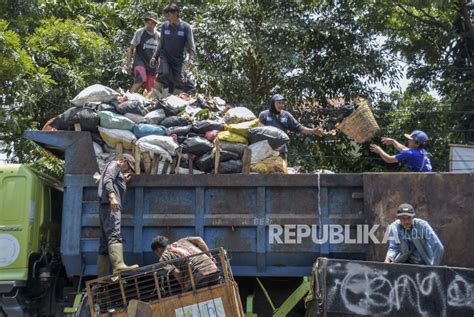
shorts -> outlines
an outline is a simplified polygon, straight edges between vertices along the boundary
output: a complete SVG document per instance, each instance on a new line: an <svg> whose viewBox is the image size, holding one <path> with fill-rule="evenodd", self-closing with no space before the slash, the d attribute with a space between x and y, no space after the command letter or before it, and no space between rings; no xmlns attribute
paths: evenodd
<svg viewBox="0 0 474 317"><path fill-rule="evenodd" d="M138 65L134 67L134 84L144 83L145 88L148 92L152 91L154 85L156 80L156 73L147 71L145 67L143 66Z"/></svg>

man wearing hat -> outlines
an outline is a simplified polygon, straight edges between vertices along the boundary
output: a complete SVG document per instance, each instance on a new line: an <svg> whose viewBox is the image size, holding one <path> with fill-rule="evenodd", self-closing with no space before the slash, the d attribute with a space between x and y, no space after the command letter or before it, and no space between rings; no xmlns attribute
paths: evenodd
<svg viewBox="0 0 474 317"><path fill-rule="evenodd" d="M322 136L327 133L321 128L308 128L304 126L295 119L292 114L284 110L285 104L285 98L280 94L276 94L272 96L271 100L270 109L262 111L259 115L259 120L263 125L276 127L286 132L289 130L294 132L301 133L308 135L313 135ZM286 144L280 151L282 157L286 160L287 149Z"/></svg>
<svg viewBox="0 0 474 317"><path fill-rule="evenodd" d="M389 155L377 145L371 144L371 151L379 155L386 163L396 163L400 162L406 164L410 172L431 172L432 170L430 155L424 147L424 145L429 139L426 133L420 130L415 130L410 134L404 134L408 141L408 146L405 146L393 139L389 138L382 138L382 143L385 145L392 145L399 153L395 155Z"/></svg>
<svg viewBox="0 0 474 317"><path fill-rule="evenodd" d="M195 90L195 85L190 79L186 77L183 71L183 67L185 59L185 48L189 55L188 63L193 68L196 55L193 33L191 26L180 18L181 10L176 4L170 4L165 7L163 12L167 21L162 26L160 44L151 60L151 64L155 65L159 62L158 79L162 84L166 94L166 89L169 94L173 94L175 89L179 89L185 92L189 93Z"/></svg>
<svg viewBox="0 0 474 317"><path fill-rule="evenodd" d="M389 246L384 263L405 263L427 265L440 265L444 252L444 248L440 240L432 228L427 221L415 217L415 211L412 205L404 203L397 208L397 220L390 225L388 234Z"/></svg>
<svg viewBox="0 0 474 317"><path fill-rule="evenodd" d="M135 160L133 156L129 154L122 154L117 157L117 159L109 163L104 170L99 181L98 190L98 195L100 202L99 212L100 224L100 245L97 265L98 269L98 276L100 277L109 275L109 267L112 263L114 274L136 268L138 265L128 266L124 264L123 257L123 249L121 231L121 210L125 196L126 188L126 184L130 179L132 174L135 173Z"/></svg>
<svg viewBox="0 0 474 317"><path fill-rule="evenodd" d="M155 28L158 23L157 13L149 12L143 16L144 26L136 31L127 51L127 62L126 69L129 74L133 72L133 84L129 92L136 92L143 86L147 91L151 92L156 80L156 67L150 63L154 53L158 48L160 40L160 35ZM132 68L131 64L131 60L135 50L135 55Z"/></svg>

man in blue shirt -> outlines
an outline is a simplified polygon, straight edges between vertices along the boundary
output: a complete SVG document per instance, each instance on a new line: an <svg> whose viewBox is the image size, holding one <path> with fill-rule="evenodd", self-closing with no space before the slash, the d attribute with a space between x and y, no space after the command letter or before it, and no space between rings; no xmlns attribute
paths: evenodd
<svg viewBox="0 0 474 317"><path fill-rule="evenodd" d="M415 217L415 210L410 204L404 203L399 206L397 212L397 220L389 226L389 246L384 263L403 263L427 265L440 265L444 252L444 248L440 240L427 221Z"/></svg>
<svg viewBox="0 0 474 317"><path fill-rule="evenodd" d="M259 116L259 120L263 125L276 127L282 130L287 133L287 130L308 135L313 135L322 136L327 133L321 128L308 128L304 126L295 119L292 114L284 110L285 102L285 98L280 94L275 94L271 99L271 104L269 109L261 112ZM286 145L279 151L286 160L287 148Z"/></svg>
<svg viewBox="0 0 474 317"><path fill-rule="evenodd" d="M392 145L399 153L395 155L390 155L378 146L373 144L371 146L371 151L379 155L386 163L396 163L400 162L406 164L410 172L432 172L432 167L429 153L427 151L424 147L424 145L429 139L425 132L418 130L414 130L410 135L406 134L404 135L408 140L408 146L405 146L393 139L389 138L382 138L382 143L385 145Z"/></svg>
<svg viewBox="0 0 474 317"><path fill-rule="evenodd" d="M189 54L189 65L194 68L195 55L196 57L193 33L191 26L180 19L180 10L178 6L174 4L169 4L164 9L164 13L167 20L162 26L160 44L158 48L155 52L150 62L151 65L156 65L159 61L158 80L163 84L163 89L167 89L170 94L174 93L174 89L180 89L185 92L192 92L195 88L194 83L183 74L183 66L185 59L185 54L184 49L186 48Z"/></svg>

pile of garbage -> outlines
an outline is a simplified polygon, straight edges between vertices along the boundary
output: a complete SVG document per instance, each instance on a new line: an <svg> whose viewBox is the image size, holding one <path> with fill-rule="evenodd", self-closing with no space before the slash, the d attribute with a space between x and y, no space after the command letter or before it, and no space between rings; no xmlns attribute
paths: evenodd
<svg viewBox="0 0 474 317"><path fill-rule="evenodd" d="M215 173L224 174L241 173L246 170L255 173L288 173L286 163L279 155L278 150L289 142L289 136L280 129L269 126L262 126L254 113L245 107L232 107L219 97L209 97L198 94L191 96L183 94L179 96L171 95L158 101L135 93L121 93L97 83L81 91L71 102L73 106L63 113L49 120L42 129L47 131L70 130L88 131L92 134L94 148L100 171L119 153L129 153L140 159L140 171L152 174L194 174ZM150 169L152 163L155 168Z"/></svg>

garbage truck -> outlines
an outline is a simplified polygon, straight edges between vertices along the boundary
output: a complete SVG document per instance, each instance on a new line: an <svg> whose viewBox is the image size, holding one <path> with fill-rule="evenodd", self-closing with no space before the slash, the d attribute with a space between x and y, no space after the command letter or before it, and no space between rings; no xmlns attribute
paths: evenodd
<svg viewBox="0 0 474 317"><path fill-rule="evenodd" d="M310 238L281 244L272 236L280 227L291 232L296 224L319 228L336 223L346 228L355 228L363 224L385 227L395 219L395 208L401 202L410 202L417 207L420 216L430 221L446 247L444 263L453 266L474 267L474 258L464 255L473 253L474 245L462 243L474 224L474 219L470 209L474 202L473 175L460 173L359 173L355 174L245 175L136 175L128 187L122 218L125 261L143 266L156 263L157 259L149 247L152 237L163 234L173 241L192 235L202 236L210 248L224 247L228 252L246 316L301 316L305 314L304 298L313 287L312 267L318 257L365 261L382 259L387 246L368 243L339 243L328 241L314 243ZM0 316L78 315L84 302L83 291L86 281L96 277L96 265L99 236L97 189L93 176L98 170L90 133L70 131L26 131L25 136L64 160L64 179L59 182L32 170L24 165L0 165Z"/></svg>

